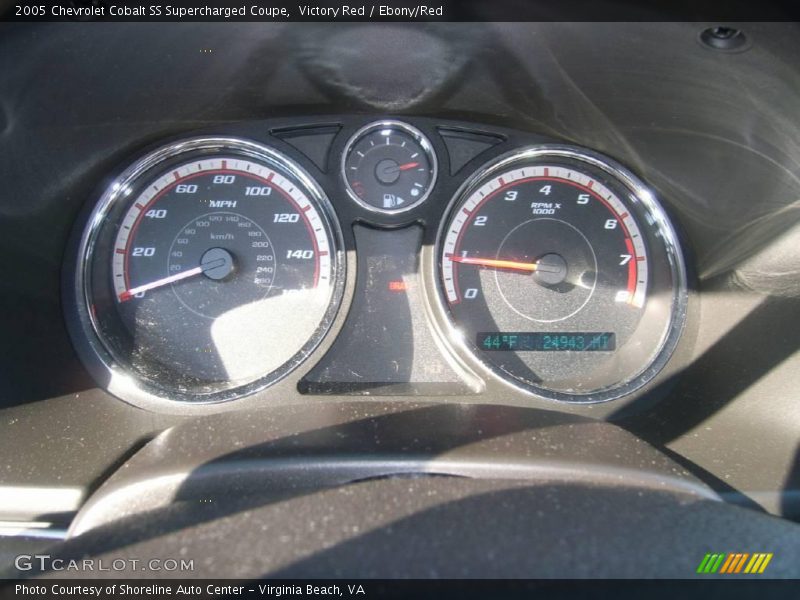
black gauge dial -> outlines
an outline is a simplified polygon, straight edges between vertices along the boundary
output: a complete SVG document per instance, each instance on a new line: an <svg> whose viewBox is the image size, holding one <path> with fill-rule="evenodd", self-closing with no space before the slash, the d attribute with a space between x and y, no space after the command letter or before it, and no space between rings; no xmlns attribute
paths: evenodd
<svg viewBox="0 0 800 600"><path fill-rule="evenodd" d="M675 235L651 193L622 168L591 153L560 147L541 147L515 153L482 169L455 199L440 238L440 282L456 337L485 364L512 382L552 398L587 402L612 399L639 387L657 373L672 350L682 327L685 298L685 277Z"/></svg>
<svg viewBox="0 0 800 600"><path fill-rule="evenodd" d="M436 180L437 161L430 143L422 133L407 124L395 121L383 121L368 125L357 132L348 143L343 156L342 173L348 193L355 201L370 210L388 213L396 213L406 211L418 205L427 198Z"/></svg>
<svg viewBox="0 0 800 600"><path fill-rule="evenodd" d="M336 303L342 273L338 255L338 236L328 215L329 207L320 189L288 159L269 149L246 141L209 138L186 141L153 154L131 169L105 193L84 237L83 277L77 292L85 297L87 319L106 363L123 367L137 392L146 389L163 398L209 402L226 399L274 381L300 362L325 332Z"/></svg>

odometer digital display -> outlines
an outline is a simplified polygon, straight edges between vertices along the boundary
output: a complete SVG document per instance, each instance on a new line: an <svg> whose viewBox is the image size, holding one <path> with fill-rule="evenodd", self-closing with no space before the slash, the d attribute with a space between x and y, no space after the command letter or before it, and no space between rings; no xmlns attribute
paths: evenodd
<svg viewBox="0 0 800 600"><path fill-rule="evenodd" d="M552 145L519 150L489 163L471 177L453 199L439 235L440 290L446 304L454 341L461 340L480 362L514 384L554 399L587 402L612 399L642 386L659 371L674 348L682 328L686 298L685 274L676 236L654 195L633 175L609 159L582 149Z"/></svg>
<svg viewBox="0 0 800 600"><path fill-rule="evenodd" d="M542 352L575 352L614 351L616 347L616 338L614 333L608 332L571 332L565 333L549 332L480 332L476 336L476 346L485 351Z"/></svg>

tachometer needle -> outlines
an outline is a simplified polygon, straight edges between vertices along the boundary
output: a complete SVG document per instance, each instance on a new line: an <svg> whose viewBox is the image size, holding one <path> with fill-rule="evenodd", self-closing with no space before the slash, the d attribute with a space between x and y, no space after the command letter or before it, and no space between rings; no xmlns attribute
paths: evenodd
<svg viewBox="0 0 800 600"><path fill-rule="evenodd" d="M202 265L192 269L179 273L138 286L122 292L119 296L119 301L124 302L130 300L137 294L161 287L196 275L202 274L207 267Z"/></svg>
<svg viewBox="0 0 800 600"><path fill-rule="evenodd" d="M526 263L508 260L488 259L473 257L466 257L453 255L449 257L452 261L465 264L470 264L492 268L507 269L512 269L531 272L537 271L538 267L538 263Z"/></svg>

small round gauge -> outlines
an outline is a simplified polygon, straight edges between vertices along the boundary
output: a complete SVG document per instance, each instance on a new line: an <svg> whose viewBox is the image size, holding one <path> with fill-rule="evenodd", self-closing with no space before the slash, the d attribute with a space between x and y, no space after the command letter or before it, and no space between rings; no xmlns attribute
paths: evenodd
<svg viewBox="0 0 800 600"><path fill-rule="evenodd" d="M342 173L348 194L357 202L369 210L387 213L400 213L411 209L423 202L429 195L435 183L437 174L437 160L429 140L416 128L398 121L382 121L370 124L356 132L346 145L342 161Z"/></svg>
<svg viewBox="0 0 800 600"><path fill-rule="evenodd" d="M331 207L318 185L291 160L268 147L244 140L225 138L196 138L161 148L130 167L109 187L94 210L82 239L75 292L84 335L89 339L92 353L112 375L125 373L126 377L110 377L109 390L126 400L165 399L208 403L234 398L271 384L297 366L315 347L330 325L341 295L343 270L339 253L340 234L331 215Z"/></svg>
<svg viewBox="0 0 800 600"><path fill-rule="evenodd" d="M498 159L478 171L454 198L439 237L440 282L454 336L488 367L512 383L551 399L592 402L614 399L640 388L659 372L674 349L683 326L686 303L686 276L675 233L652 193L629 172L612 161L587 150L555 145L524 149Z"/></svg>

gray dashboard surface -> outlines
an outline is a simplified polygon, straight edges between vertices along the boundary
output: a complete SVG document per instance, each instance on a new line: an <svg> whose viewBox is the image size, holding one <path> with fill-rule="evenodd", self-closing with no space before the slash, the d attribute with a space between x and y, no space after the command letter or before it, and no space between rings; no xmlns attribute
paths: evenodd
<svg viewBox="0 0 800 600"><path fill-rule="evenodd" d="M6 486L74 487L88 494L151 437L186 418L149 413L127 406L98 389L75 355L64 326L59 281L68 237L79 212L114 169L151 143L198 128L282 116L346 113L436 116L518 128L593 148L629 165L663 196L683 233L696 272L697 328L688 368L677 374L671 392L654 405L645 402L607 417L666 452L725 497L794 518L800 516L800 404L795 400L800 357L792 327L799 313L798 238L800 45L796 24L743 24L752 45L738 55L713 52L696 41L703 24L666 23L351 25L190 25L93 24L0 25L0 253L13 259L0 261L0 381L0 457L0 483ZM308 396L302 400L310 408L351 399Z"/></svg>
<svg viewBox="0 0 800 600"><path fill-rule="evenodd" d="M237 500L222 506L184 502L87 533L48 550L53 558L105 558L106 562L121 556L215 557L196 561L191 575L211 577L332 578L576 578L589 577L634 578L688 578L706 552L728 547L769 548L774 554L768 572L770 577L798 577L796 557L800 542L800 526L718 502L657 490L636 490L554 482L534 486L518 482L441 478L367 480L338 488L300 494L286 499ZM130 568L110 576L142 577L141 571ZM64 572L50 572L42 576L64 578Z"/></svg>

